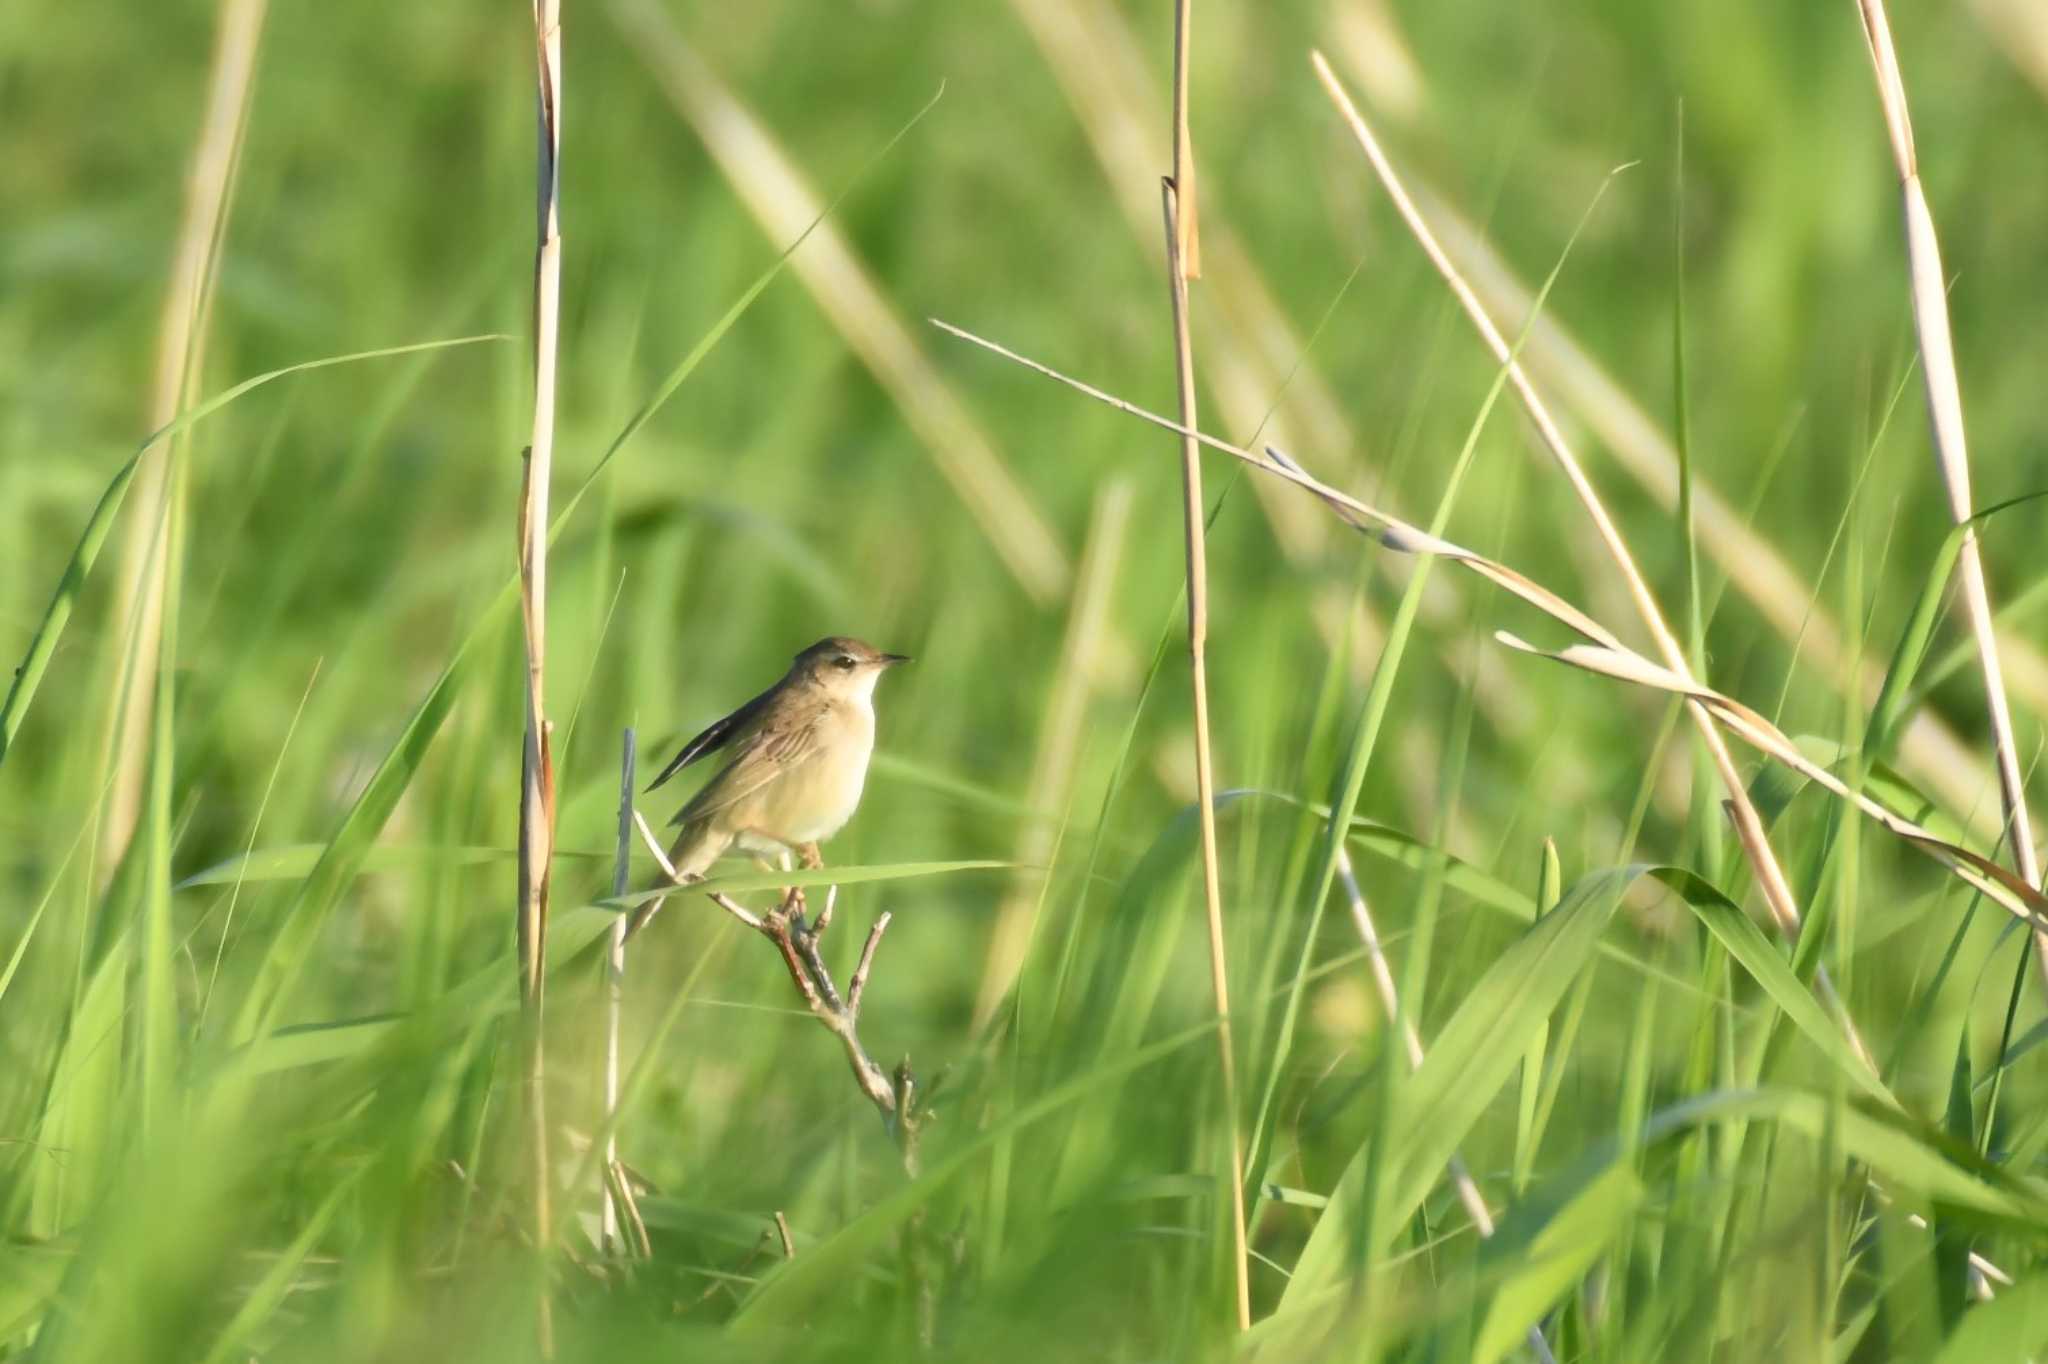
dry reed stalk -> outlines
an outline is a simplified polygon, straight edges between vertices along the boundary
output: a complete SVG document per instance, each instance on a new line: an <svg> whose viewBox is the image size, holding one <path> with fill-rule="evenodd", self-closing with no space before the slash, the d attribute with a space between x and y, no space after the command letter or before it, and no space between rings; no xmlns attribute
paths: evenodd
<svg viewBox="0 0 2048 1364"><path fill-rule="evenodd" d="M1486 579L1589 640L1591 645L1546 655L1622 679L1667 690L1714 709L1716 717L1765 753L1845 800L1936 861L1995 904L2035 927L2048 922L2048 897L1988 859L1945 840L1890 811L1803 757L1794 743L1757 712L1635 654L1599 622L1519 572L1372 507L1317 480L1294 461L1270 446L1262 456L1161 416L958 327L933 318L939 328L1142 421L1177 432L1312 494L1349 526L1375 536L1389 548L1403 553L1436 555ZM1869 1052L1845 1014L1836 1018L1861 1064L1870 1065ZM1990 1281L2010 1282L1996 1266L1972 1252L1971 1266ZM1529 648L1503 631L1496 636L1513 647ZM1830 987L1817 983L1830 1003L1837 1003Z"/></svg>
<svg viewBox="0 0 2048 1364"><path fill-rule="evenodd" d="M1175 16L1171 179L1173 198L1169 220L1174 235L1169 254L1178 262L1172 269L1183 282L1202 277L1200 247L1198 194L1189 118L1189 81L1192 17L1192 0L1175 0Z"/></svg>
<svg viewBox="0 0 2048 1364"><path fill-rule="evenodd" d="M1745 742L1852 805L1895 834L1925 850L1990 899L2039 931L2048 924L2048 896L1989 858L1947 840L1891 810L1801 753L1796 743L1756 710L1607 640L1555 650L1540 649L1503 630L1495 637L1507 647L1685 698L1700 705Z"/></svg>
<svg viewBox="0 0 2048 1364"><path fill-rule="evenodd" d="M537 238L534 278L534 398L531 440L527 449L518 526L522 616L524 625L526 718L520 815L519 964L523 997L536 1004L540 997L553 796L544 707L547 538L554 427L559 320L560 250L559 226L560 74L559 0L534 0L538 90Z"/></svg>
<svg viewBox="0 0 2048 1364"><path fill-rule="evenodd" d="M1202 209L1202 248L1206 261L1205 294L1221 324L1201 327L1200 368L1229 424L1247 433L1263 426L1267 435L1320 450L1349 451L1356 444L1335 398L1312 368L1301 363L1305 348L1235 238L1210 205ZM1046 68L1064 90L1134 239L1149 252L1157 234L1156 168L1173 153L1170 137L1161 135L1156 113L1163 95L1120 14L1096 0L1011 0L1013 9L1043 54ZM1327 525L1307 506L1260 482L1253 491L1289 563L1299 568L1319 564L1329 539ZM1330 641L1341 637L1349 603L1342 593L1318 594L1317 623ZM1371 668L1371 650L1360 648L1352 660L1361 674Z"/></svg>
<svg viewBox="0 0 2048 1364"><path fill-rule="evenodd" d="M1675 510L1679 483L1677 455L1669 437L1566 331L1550 317L1529 318L1534 296L1474 227L1436 197L1410 187L1447 252L1492 313L1515 329L1528 328L1520 359L1548 390L1558 394L1593 432L1624 473L1667 512ZM1693 496L1698 544L1735 589L1785 641L1795 643L1833 685L1848 692L1861 685L1864 704L1874 702L1884 671L1884 660L1849 653L1837 623L1771 543L1756 533L1695 468ZM1977 809L1983 781L1973 753L1939 717L1923 710L1908 717L1897 741L1897 761L1963 819ZM2030 703L2048 707L2048 661L2023 638L2007 633L2000 642L2012 685Z"/></svg>
<svg viewBox="0 0 2048 1364"><path fill-rule="evenodd" d="M954 325L933 318L938 328L1147 423L1181 434L1312 494L1349 526L1375 536L1384 546L1406 554L1428 554L1450 561L1518 597L1589 641L1593 650L1577 650L1565 661L1620 662L1595 669L1668 690L1720 717L1749 742L1768 736L1757 746L1852 803L1916 847L1948 865L1964 881L2009 912L2030 923L2048 911L2048 898L1988 859L1897 816L1859 792L1851 794L1835 777L1810 763L1757 712L1698 683L1691 676L1649 661L1620 641L1611 630L1557 594L1507 566L1428 532L1320 481L1273 446L1259 455L1115 396Z"/></svg>
<svg viewBox="0 0 2048 1364"><path fill-rule="evenodd" d="M1371 912L1357 880L1347 850L1339 844L1337 869L1357 931L1367 952L1370 971L1388 1023L1400 1022L1402 1043L1412 1072L1420 1070L1426 1055L1414 1019L1402 1012L1396 984ZM1490 1239L1497 1229L1489 1208L1461 1156L1453 1152L1447 1167L1459 1198L1481 1239ZM1531 1326L1527 1338L1532 1353L1544 1364L1554 1364L1554 1358L1539 1326Z"/></svg>
<svg viewBox="0 0 2048 1364"><path fill-rule="evenodd" d="M611 11L680 114L694 129L739 197L769 237L781 243L810 229L810 238L791 258L791 268L859 359L901 410L940 473L963 503L1014 579L1035 603L1046 606L1065 596L1071 573L1065 550L995 443L931 363L834 223L818 221L822 201L774 138L695 53L664 10L647 0L615 0Z"/></svg>
<svg viewBox="0 0 2048 1364"><path fill-rule="evenodd" d="M222 0L205 111L186 180L183 216L160 320L159 344L147 429L159 430L176 418L203 363L205 337L248 112L267 0ZM151 745L148 734L155 689L141 682L158 671L163 632L165 579L173 538L170 528L182 521L184 494L183 453L189 437L175 436L140 464L132 499L135 510L125 533L112 620L123 623L124 655L112 684L105 762L112 766L97 852L102 877L111 877L134 833Z"/></svg>
<svg viewBox="0 0 2048 1364"><path fill-rule="evenodd" d="M1882 0L1858 0L1901 188L1912 300L1936 457L1954 524L1964 527L1957 564L1964 601L1978 654L2008 836L2016 869L2029 886L2041 886L2041 871L2028 816L2023 775L2003 679L1989 593L1977 536L1967 525L1973 513L1964 422L1938 244L1930 210L1918 176L1917 158L1904 86ZM2036 962L2048 986L2048 929L2037 928L2034 937Z"/></svg>
<svg viewBox="0 0 2048 1364"><path fill-rule="evenodd" d="M533 1242L544 1266L537 1300L539 1345L543 1357L552 1357L554 1341L550 1295L545 1279L545 1261L552 1239L543 1037L544 951L555 807L554 777L544 702L547 545L559 334L560 251L559 176L562 98L559 0L533 0L537 92L536 249L534 283L534 393L533 422L518 517L521 600L525 647L525 722L519 828L517 947L524 1025L523 1085L532 1198Z"/></svg>
<svg viewBox="0 0 2048 1364"><path fill-rule="evenodd" d="M1361 444L1303 342L1213 202L1203 206L1205 324L1199 327L1198 367L1226 424L1253 439L1324 451L1353 462ZM1155 116L1162 94L1120 10L1099 0L1010 0L1067 99L1134 238L1148 248L1157 231L1151 172L1171 150ZM1325 576L1332 546L1331 525L1311 505L1266 480L1254 480L1251 490L1288 566L1312 582L1311 615L1318 632L1333 652L1348 643L1347 662L1354 680L1365 680L1376 667L1385 626L1370 604ZM1440 657L1448 670L1474 691L1483 714L1503 733L1529 735L1538 726L1493 651L1445 649ZM1407 729L1394 737L1394 775L1418 816L1437 810L1431 791L1437 759L1427 734ZM1576 752L1556 751L1549 755L1560 791L1589 791L1594 784L1592 771ZM1433 585L1423 604L1423 619L1440 624L1456 618L1458 598L1448 584ZM1413 566L1398 559L1388 565L1399 583Z"/></svg>
<svg viewBox="0 0 2048 1364"><path fill-rule="evenodd" d="M1324 57L1316 52L1311 58L1319 80L1353 134L1402 219L1507 374L1509 382L1587 514L1626 587L1639 616L1669 669L1689 682L1693 680L1684 647L1673 634L1624 541L1557 424L1486 309L1442 249L1371 132ZM1765 902L1782 935L1795 940L1802 922L1794 895L1725 741L1706 707L1697 698L1687 697L1687 709L1728 794L1733 819ZM1840 1006L1825 968L1818 969L1815 982L1834 1006L1841 1026L1852 1036L1858 1032L1851 1016Z"/></svg>
<svg viewBox="0 0 2048 1364"><path fill-rule="evenodd" d="M1121 475L1107 482L1097 495L1052 690L1048 698L1025 806L1041 814L1066 810L1089 701L1115 630L1111 610L1134 491L1134 481ZM1029 947L1035 909L1048 874L1041 871L1020 872L995 914L973 1017L973 1031L979 1034L1013 988ZM1056 831L1048 816L1027 821L1018 841L1016 860L1020 868L1045 868L1053 856Z"/></svg>
<svg viewBox="0 0 2048 1364"><path fill-rule="evenodd" d="M1197 441L1181 436L1190 679L1192 696L1198 817L1213 1004L1217 1012L1220 1078L1228 1137L1232 1249L1237 1324L1241 1332L1251 1325L1249 1258L1244 1191L1244 1144L1240 1124L1215 818L1215 784L1206 677L1208 614L1205 535L1206 504L1202 491L1200 450ZM1161 187L1175 351L1178 408L1183 427L1197 426L1195 379L1188 316L1188 271L1181 250L1190 230L1183 223L1177 184L1169 179ZM1177 35L1175 114L1176 129L1184 129L1186 118L1185 71L1189 0L1182 0ZM1184 132L1176 133L1176 146L1184 151Z"/></svg>

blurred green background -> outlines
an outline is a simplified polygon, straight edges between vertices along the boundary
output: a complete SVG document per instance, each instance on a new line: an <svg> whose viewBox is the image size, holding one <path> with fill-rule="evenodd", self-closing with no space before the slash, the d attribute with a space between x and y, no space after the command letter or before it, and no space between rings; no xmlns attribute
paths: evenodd
<svg viewBox="0 0 2048 1364"><path fill-rule="evenodd" d="M70 1359L392 1359L530 1354L536 1274L549 1276L563 1355L888 1358L914 1353L1178 1360L1231 1351L1224 1126L1195 862L1177 442L925 326L941 316L1159 411L1174 401L1156 177L1166 171L1172 9L1099 0L714 7L566 0L558 510L694 344L717 343L576 504L551 559L549 694L562 796L549 1054L563 1250L538 1270L522 1242L511 936L521 709L518 616L504 607L529 410L534 140L532 23L519 4L273 4L261 15L244 131L186 405L302 360L489 333L502 339L330 367L269 382L148 453L0 769L0 1355ZM1679 864L1755 909L1748 874L1666 700L1504 652L1494 628L1562 644L1557 627L1448 567L1431 575L1362 790L1357 862L1424 1044L1496 1006L1517 1071L1453 1132L1512 1249L1483 1251L1447 1182L1384 1234L1344 1230L1400 1184L1410 1091L1340 893L1317 909L1322 819L1413 565L1342 530L1311 501L1210 460L1211 687L1228 921L1241 1127L1255 1132L1252 1297L1268 1357L1484 1357L1540 1314L1559 1358L1895 1358L1962 1348L2008 1321L1965 1303L1973 1248L2019 1279L2013 1316L2038 1298L2043 1008L2006 919L1895 842L1738 750L1817 928L1796 969L1826 962L1905 1116L1869 1096L1669 890L1637 881L1593 948L1540 963L1548 1051L1483 982L1528 930L1547 837L1568 891L1629 860ZM1795 734L1851 744L1950 523L1926 435L1893 172L1855 5L1196 3L1191 100L1206 273L1192 288L1203 426L1233 441L1275 441L1336 486L1426 523L1495 369L1387 203L1307 66L1324 49L1509 333L1584 221L1525 352L1671 617L1684 628L1689 540L1673 506L1682 374L1708 675ZM0 13L0 660L27 656L95 503L154 423L151 391L222 11L86 1ZM861 1025L871 1050L938 1083L921 1180L910 1185L829 1036L802 1015L773 952L700 903L674 902L632 951L621 1154L645 1177L653 1260L607 1276L589 1238L595 1191L574 1144L600 1123L598 964L616 812L620 729L638 727L643 772L829 632L917 656L882 686L877 769L833 864L994 859L1028 866L848 886L827 952L843 971L876 913L894 911ZM1950 288L1979 507L2047 487L2048 21L2030 0L1973 0L1893 16ZM1642 639L1618 578L1520 413L1492 413L1447 530ZM1953 618L1938 630L1892 793L1988 851L1999 828L1978 676ZM1984 535L2024 761L2039 755L2047 693L2038 502L1999 514ZM121 584L163 526L169 630L159 670ZM840 192L846 197L727 331L719 321ZM762 1236L779 1208L796 1232L798 1278ZM1780 1108L1687 1118L1739 1090Z"/></svg>

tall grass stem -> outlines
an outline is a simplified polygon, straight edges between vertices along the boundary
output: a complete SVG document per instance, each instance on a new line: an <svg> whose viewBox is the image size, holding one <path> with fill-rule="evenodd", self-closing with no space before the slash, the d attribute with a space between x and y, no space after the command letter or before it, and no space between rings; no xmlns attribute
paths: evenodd
<svg viewBox="0 0 2048 1364"><path fill-rule="evenodd" d="M206 106L186 180L183 214L162 311L148 428L157 431L172 422L184 406L203 365L207 327L249 107L268 0L222 0ZM141 813L144 777L152 746L148 730L155 691L149 680L160 665L168 558L174 537L165 530L181 513L185 487L181 467L185 438L169 439L137 468L136 509L125 535L112 619L123 623L125 646L110 678L109 717L104 732L111 782L98 837L98 863L103 877L111 877L131 839Z"/></svg>
<svg viewBox="0 0 2048 1364"><path fill-rule="evenodd" d="M532 1234L541 1265L537 1296L539 1347L544 1358L553 1356L553 1324L545 1267L552 1229L542 1021L543 1013L545 937L554 818L554 785L545 708L547 550L559 331L560 256L559 167L562 98L560 0L534 0L537 93L536 248L534 279L533 421L518 522L521 600L525 648L525 727L519 827L517 940L524 1027L524 1093L532 1203Z"/></svg>
<svg viewBox="0 0 2048 1364"><path fill-rule="evenodd" d="M1226 947L1215 824L1215 788L1205 662L1208 615L1205 533L1199 445L1192 437L1182 435L1182 452L1189 644L1201 854L1213 1001L1218 1014L1218 1041L1222 1096L1227 1119L1233 1268L1239 1329L1250 1329L1249 1257L1244 1194L1244 1156L1230 1011ZM1194 374L1187 314L1187 278L1180 252L1179 204L1171 181L1162 186L1175 345L1178 400L1183 427L1196 426Z"/></svg>
<svg viewBox="0 0 2048 1364"><path fill-rule="evenodd" d="M1883 0L1858 0L1866 37L1901 188L1912 301L1938 469L1948 496L1953 525L1963 528L1958 564L1963 598L1978 656L2006 826L2017 872L2032 887L2043 881L2027 808L2024 780L2001 667L1992 607L1977 536L1969 524L1973 513L1962 403L1947 308L1946 287L1935 228L1918 173L1917 156L1904 87ZM2048 928L2037 927L2033 936L2037 966L2048 986Z"/></svg>

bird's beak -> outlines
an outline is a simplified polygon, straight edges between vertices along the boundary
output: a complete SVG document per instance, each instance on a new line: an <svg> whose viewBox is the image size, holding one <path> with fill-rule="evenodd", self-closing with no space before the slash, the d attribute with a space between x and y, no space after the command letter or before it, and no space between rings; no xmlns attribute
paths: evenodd
<svg viewBox="0 0 2048 1364"><path fill-rule="evenodd" d="M886 653L881 656L881 661L884 667L891 667L912 661L910 656L891 653Z"/></svg>

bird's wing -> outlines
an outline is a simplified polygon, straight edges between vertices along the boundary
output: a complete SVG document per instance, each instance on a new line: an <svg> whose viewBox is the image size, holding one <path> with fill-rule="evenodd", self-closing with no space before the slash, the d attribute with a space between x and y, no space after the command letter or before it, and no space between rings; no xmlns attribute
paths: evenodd
<svg viewBox="0 0 2048 1364"><path fill-rule="evenodd" d="M689 764L729 743L758 720L775 688L771 687L702 731L686 744L645 790L651 791L659 787Z"/></svg>
<svg viewBox="0 0 2048 1364"><path fill-rule="evenodd" d="M673 822L679 824L703 818L747 798L816 757L821 752L825 713L822 708L794 723L765 725L741 744L731 761L677 815Z"/></svg>

